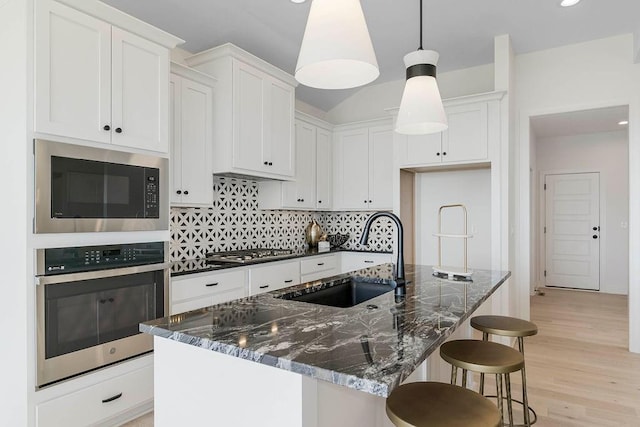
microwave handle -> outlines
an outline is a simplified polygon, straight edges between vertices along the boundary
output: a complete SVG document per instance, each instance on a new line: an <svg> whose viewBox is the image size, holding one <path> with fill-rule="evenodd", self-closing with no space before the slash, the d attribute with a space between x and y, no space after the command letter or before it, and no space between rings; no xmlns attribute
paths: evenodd
<svg viewBox="0 0 640 427"><path fill-rule="evenodd" d="M50 276L36 276L36 285L44 285L66 283L71 283L79 281L110 277L114 277L133 274L167 269L171 267L171 262L164 262L155 264L135 266L130 267L84 272L65 274L61 274Z"/></svg>

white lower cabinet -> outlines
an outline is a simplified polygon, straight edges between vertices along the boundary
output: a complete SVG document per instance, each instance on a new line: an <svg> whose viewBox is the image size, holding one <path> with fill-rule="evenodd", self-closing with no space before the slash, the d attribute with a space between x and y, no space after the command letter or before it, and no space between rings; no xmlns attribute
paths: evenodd
<svg viewBox="0 0 640 427"><path fill-rule="evenodd" d="M265 265L257 266L249 268L249 294L252 296L258 294L272 291L299 284L300 283L300 260L275 263L269 263Z"/></svg>
<svg viewBox="0 0 640 427"><path fill-rule="evenodd" d="M36 426L41 427L81 427L97 424L126 412L137 406L151 402L153 398L153 365L149 365L142 368L107 380L89 387L80 390L39 404L36 408Z"/></svg>
<svg viewBox="0 0 640 427"><path fill-rule="evenodd" d="M171 315L201 308L242 298L247 296L246 283L246 269L242 268L219 272L203 273L173 277L171 281L171 300L170 311Z"/></svg>
<svg viewBox="0 0 640 427"><path fill-rule="evenodd" d="M318 280L338 274L339 256L338 254L328 254L328 255L309 257L311 258L305 258L300 261L301 283L303 283Z"/></svg>
<svg viewBox="0 0 640 427"><path fill-rule="evenodd" d="M345 273L365 268L388 263L393 263L394 259L393 254L389 253L357 252L342 252L341 256L340 273Z"/></svg>

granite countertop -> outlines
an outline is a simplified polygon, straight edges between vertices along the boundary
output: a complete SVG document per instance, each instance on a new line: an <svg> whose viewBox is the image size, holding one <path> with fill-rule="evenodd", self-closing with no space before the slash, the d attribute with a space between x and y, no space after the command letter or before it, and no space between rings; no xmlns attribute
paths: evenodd
<svg viewBox="0 0 640 427"><path fill-rule="evenodd" d="M268 258L262 259L258 258L244 263L222 262L207 262L207 258L201 258L173 261L171 268L171 276L174 277L184 275L221 270L230 268L234 268L262 263L273 262L305 257L342 252L371 253L381 253L388 254L393 253L388 251L357 250L340 248L332 248L329 250L320 251L316 248L301 248L293 251L290 256L286 256L275 258Z"/></svg>
<svg viewBox="0 0 640 427"><path fill-rule="evenodd" d="M509 272L475 270L472 282L458 282L434 277L430 266L406 265L407 286L404 301L397 303L392 291L350 308L338 308L278 298L284 296L311 292L316 289L342 283L351 276L371 277L380 282L393 284L392 263L331 277L327 280L307 283L141 324L139 329L143 332L305 375L379 396L385 397L406 378L468 317L510 276Z"/></svg>

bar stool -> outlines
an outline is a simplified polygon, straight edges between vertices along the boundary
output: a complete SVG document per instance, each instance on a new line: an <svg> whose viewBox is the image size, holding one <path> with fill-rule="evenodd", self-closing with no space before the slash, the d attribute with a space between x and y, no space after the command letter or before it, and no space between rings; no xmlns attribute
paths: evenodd
<svg viewBox="0 0 640 427"><path fill-rule="evenodd" d="M529 321L512 317L491 315L477 316L471 319L470 323L473 328L482 332L484 341L488 341L490 334L508 337L516 337L518 342L518 349L524 358L524 337L536 335L538 331L537 325ZM528 404L528 400L526 384L526 370L524 364L521 371L522 381L522 392L523 398L522 402L515 401L522 404L524 417L524 426L529 427L537 422L537 414ZM480 394L484 394L484 375L481 373L480 382ZM529 410L533 415L533 421L530 420Z"/></svg>
<svg viewBox="0 0 640 427"><path fill-rule="evenodd" d="M402 385L395 389L386 400L386 413L393 424L397 427L497 427L501 425L501 417L495 405L489 400L474 391L450 384L434 382L416 382Z"/></svg>
<svg viewBox="0 0 640 427"><path fill-rule="evenodd" d="M521 353L507 346L487 341L469 340L454 340L442 344L440 348L440 354L443 359L452 365L451 384L456 384L458 367L462 369L462 388L467 386L467 371L496 375L497 406L502 420L503 408L503 382L506 389L506 397L509 421L509 426L513 426L513 415L511 395L510 373L520 370L524 365L524 359Z"/></svg>

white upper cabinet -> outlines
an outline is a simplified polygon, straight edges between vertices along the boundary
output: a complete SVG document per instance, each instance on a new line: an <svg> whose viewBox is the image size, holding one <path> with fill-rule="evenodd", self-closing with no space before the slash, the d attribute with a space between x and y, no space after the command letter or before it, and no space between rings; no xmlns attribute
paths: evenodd
<svg viewBox="0 0 640 427"><path fill-rule="evenodd" d="M332 206L331 171L331 132L316 124L329 125L321 121L314 119L301 113L297 113L304 119L297 119L295 124L296 164L296 171L295 180L290 182L270 181L259 181L258 200L259 209L329 210Z"/></svg>
<svg viewBox="0 0 640 427"><path fill-rule="evenodd" d="M215 83L215 79L172 62L171 67L170 101L171 161L172 187L171 192L171 205L176 206L211 206L213 202L213 168L212 164L213 138L213 90Z"/></svg>
<svg viewBox="0 0 640 427"><path fill-rule="evenodd" d="M393 131L390 125L368 126L338 131L335 135L334 164L335 168L334 181L334 209L361 210L386 210L392 208L393 148Z"/></svg>
<svg viewBox="0 0 640 427"><path fill-rule="evenodd" d="M294 116L295 97L294 90L296 83L292 76L231 44L226 44L192 56L186 60L189 65L218 79L214 104L214 115L216 124L214 132L214 173L286 180L291 180L295 174Z"/></svg>
<svg viewBox="0 0 640 427"><path fill-rule="evenodd" d="M400 144L399 157L399 167L414 168L444 164L459 164L483 162L489 161L489 147L490 139L499 137L500 128L499 103L502 93L492 93L444 101L449 127L445 132L425 135L413 135L409 136L396 134L395 138Z"/></svg>
<svg viewBox="0 0 640 427"><path fill-rule="evenodd" d="M168 46L158 44L77 10L51 0L36 1L35 83L35 132L160 152L168 152L168 103L169 57ZM156 32L166 39L168 35L118 12L109 11L109 18L115 17L121 23L130 23L146 35ZM92 7L92 2L75 2L80 7ZM171 37L171 48L181 40Z"/></svg>

